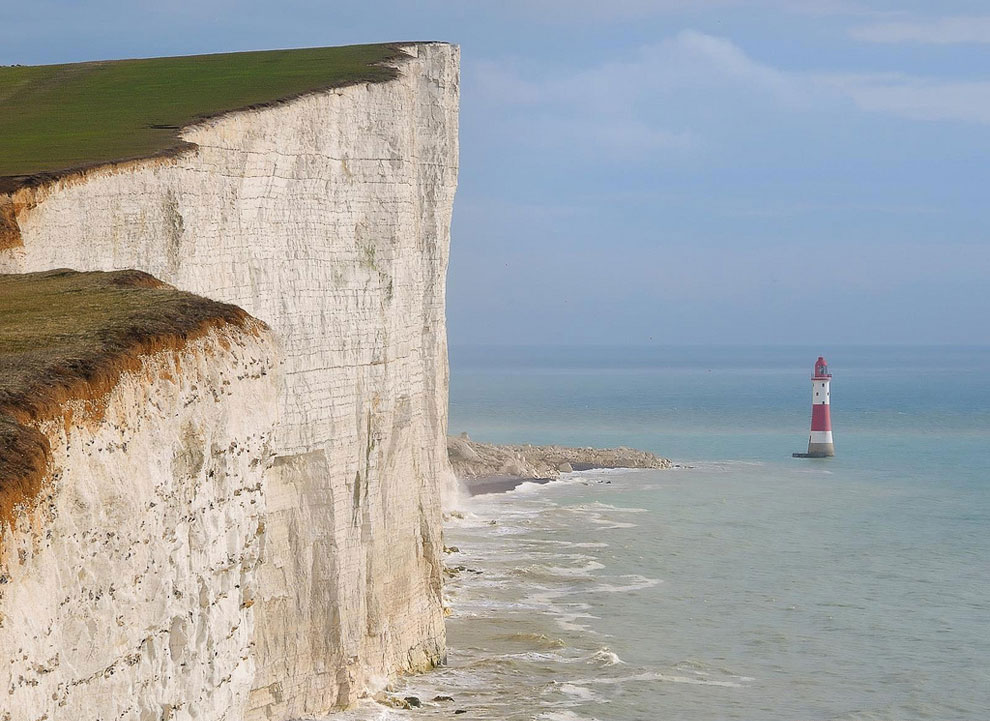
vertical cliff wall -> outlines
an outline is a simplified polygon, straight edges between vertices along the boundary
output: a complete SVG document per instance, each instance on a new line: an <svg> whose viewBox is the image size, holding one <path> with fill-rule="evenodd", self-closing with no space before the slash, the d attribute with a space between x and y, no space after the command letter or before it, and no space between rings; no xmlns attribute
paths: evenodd
<svg viewBox="0 0 990 721"><path fill-rule="evenodd" d="M408 45L397 79L322 91L272 106L228 114L184 131L183 138L195 146L177 156L93 171L40 188L19 190L3 200L6 243L0 244L0 273L58 268L95 269L141 268L182 289L241 306L273 328L281 358L272 462L263 483L267 513L254 607L255 669L246 718L284 719L322 712L347 703L394 672L424 668L442 659L440 487L449 477L445 443L447 375L444 300L450 218L457 173L458 50L447 44Z"/></svg>

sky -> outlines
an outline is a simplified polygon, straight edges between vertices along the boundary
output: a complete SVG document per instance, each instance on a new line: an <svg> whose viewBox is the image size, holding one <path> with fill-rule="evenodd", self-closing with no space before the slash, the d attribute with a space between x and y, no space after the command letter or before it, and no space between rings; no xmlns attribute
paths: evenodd
<svg viewBox="0 0 990 721"><path fill-rule="evenodd" d="M449 339L453 345L674 344L990 344L990 8L985 1L787 0L408 0L322 2L239 0L33 0L29 3L0 0L0 64L26 64L402 40L443 40L460 44L462 53L460 182L455 205L448 287Z"/></svg>

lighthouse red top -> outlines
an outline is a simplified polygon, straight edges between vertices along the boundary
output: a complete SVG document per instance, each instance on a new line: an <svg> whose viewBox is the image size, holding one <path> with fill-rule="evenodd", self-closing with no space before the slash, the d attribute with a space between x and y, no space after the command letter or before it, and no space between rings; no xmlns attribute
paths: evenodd
<svg viewBox="0 0 990 721"><path fill-rule="evenodd" d="M826 360L821 356L819 356L815 364L813 380L820 379L829 379L832 377L828 370L828 365Z"/></svg>

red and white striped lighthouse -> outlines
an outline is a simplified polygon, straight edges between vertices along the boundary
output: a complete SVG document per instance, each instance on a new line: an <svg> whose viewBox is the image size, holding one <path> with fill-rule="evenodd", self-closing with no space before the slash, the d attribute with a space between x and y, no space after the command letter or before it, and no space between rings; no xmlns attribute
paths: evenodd
<svg viewBox="0 0 990 721"><path fill-rule="evenodd" d="M808 451L804 454L794 453L794 457L818 458L835 456L830 417L830 383L831 377L826 360L820 355L815 364L813 378L811 432L809 438Z"/></svg>

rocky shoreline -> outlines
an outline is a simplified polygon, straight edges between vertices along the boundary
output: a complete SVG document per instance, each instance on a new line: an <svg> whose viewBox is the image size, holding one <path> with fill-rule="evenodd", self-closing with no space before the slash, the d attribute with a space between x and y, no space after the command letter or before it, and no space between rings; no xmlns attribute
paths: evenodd
<svg viewBox="0 0 990 721"><path fill-rule="evenodd" d="M476 442L463 433L458 436L449 436L447 441L448 455L456 477L465 483L472 495L506 491L524 482L547 482L557 479L562 473L603 468L667 469L673 466L670 460L649 452L625 447L603 449L588 447L574 448L555 445L541 446L529 445L504 445Z"/></svg>

